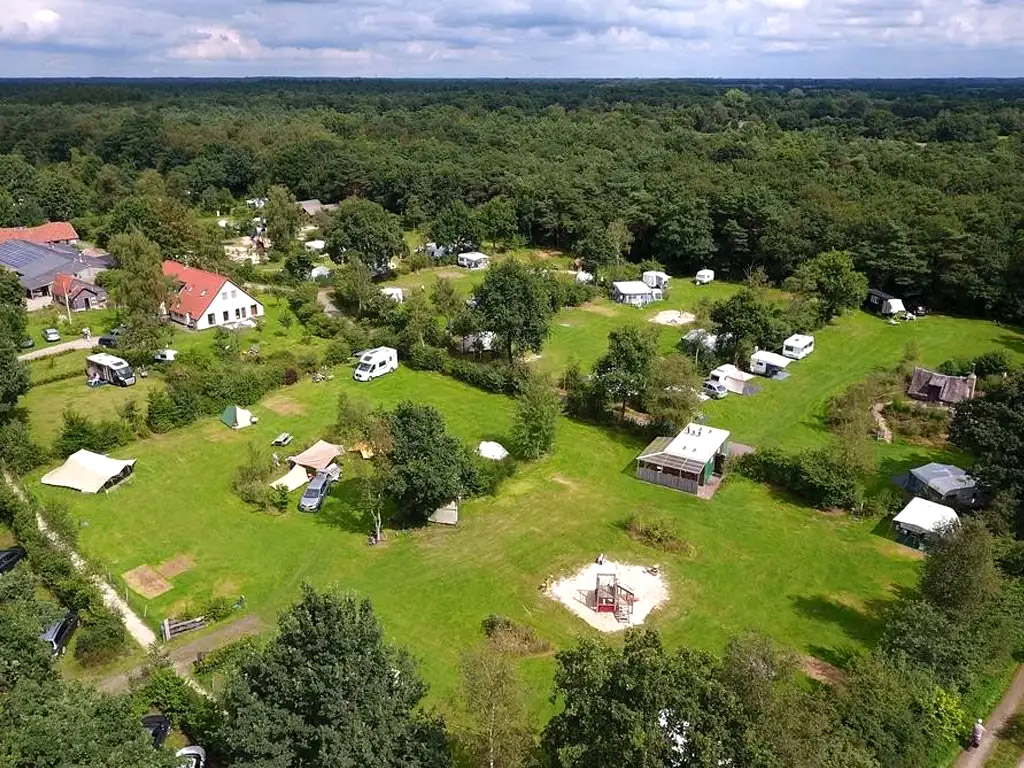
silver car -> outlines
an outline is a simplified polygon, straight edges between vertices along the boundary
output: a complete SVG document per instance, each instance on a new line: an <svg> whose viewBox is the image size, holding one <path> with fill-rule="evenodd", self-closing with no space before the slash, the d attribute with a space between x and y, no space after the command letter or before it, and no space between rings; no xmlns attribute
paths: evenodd
<svg viewBox="0 0 1024 768"><path fill-rule="evenodd" d="M57 329L53 328L48 328L43 331L42 335L45 341L51 343L55 342L60 341L61 337Z"/></svg>
<svg viewBox="0 0 1024 768"><path fill-rule="evenodd" d="M306 488L299 502L298 507L300 511L311 512L319 511L329 493L333 480L332 476L328 473L324 471L318 471Z"/></svg>

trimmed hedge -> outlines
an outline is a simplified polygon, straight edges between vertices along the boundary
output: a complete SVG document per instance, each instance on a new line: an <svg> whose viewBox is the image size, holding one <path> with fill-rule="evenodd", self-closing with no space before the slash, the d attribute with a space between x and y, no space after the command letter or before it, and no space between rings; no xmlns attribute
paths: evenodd
<svg viewBox="0 0 1024 768"><path fill-rule="evenodd" d="M515 395L520 392L529 375L528 368L521 362L510 363L504 362L481 363L455 357L443 349L426 345L420 345L412 349L407 359L408 365L414 369L435 371L452 377L483 390L500 394Z"/></svg>

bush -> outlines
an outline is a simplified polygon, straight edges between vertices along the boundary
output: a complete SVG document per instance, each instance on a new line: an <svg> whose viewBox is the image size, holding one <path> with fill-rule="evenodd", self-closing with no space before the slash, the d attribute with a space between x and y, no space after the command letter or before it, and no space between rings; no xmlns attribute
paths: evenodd
<svg viewBox="0 0 1024 768"><path fill-rule="evenodd" d="M260 645L259 639L254 636L248 636L211 651L195 662L194 670L197 675L207 675L225 672L232 669L237 669L246 658L259 649Z"/></svg>
<svg viewBox="0 0 1024 768"><path fill-rule="evenodd" d="M689 553L692 548L690 544L679 536L672 523L664 518L654 518L637 515L632 515L626 519L625 528L630 537L654 548L668 552L679 553Z"/></svg>
<svg viewBox="0 0 1024 768"><path fill-rule="evenodd" d="M904 504L904 498L902 493L899 489L889 486L865 498L863 504L855 511L859 516L867 518L878 518L887 517L894 514L900 510Z"/></svg>
<svg viewBox="0 0 1024 768"><path fill-rule="evenodd" d="M61 431L54 445L54 450L60 457L66 457L81 449L85 449L100 453L105 453L118 446L127 444L133 440L135 435L131 427L122 420L107 420L95 423L85 416L69 409L64 411Z"/></svg>
<svg viewBox="0 0 1024 768"><path fill-rule="evenodd" d="M490 614L481 623L481 627L484 633L500 650L520 655L545 653L551 650L551 644L547 641L538 637L533 629L502 615Z"/></svg>
<svg viewBox="0 0 1024 768"><path fill-rule="evenodd" d="M0 425L0 461L17 474L24 474L41 465L46 459L46 451L32 439L26 422L15 418Z"/></svg>
<svg viewBox="0 0 1024 768"><path fill-rule="evenodd" d="M327 346L324 353L324 364L331 367L343 364L351 357L353 349L344 339L333 339Z"/></svg>
<svg viewBox="0 0 1024 768"><path fill-rule="evenodd" d="M208 751L216 742L216 735L222 720L222 715L214 702L196 691L181 677L176 673L165 658L160 658L147 670L143 683L132 692L135 710L141 714L155 709L167 715L176 726L188 734L192 741L206 745Z"/></svg>
<svg viewBox="0 0 1024 768"><path fill-rule="evenodd" d="M213 622L221 621L231 615L233 611L233 602L229 597L223 596L216 596L209 599L201 608L201 613L208 621Z"/></svg>
<svg viewBox="0 0 1024 768"><path fill-rule="evenodd" d="M863 502L864 492L860 468L856 465L852 456L840 446L828 446L823 448L808 450L794 456L774 448L767 448L739 457L735 463L737 470L751 479L785 489L809 503L822 509L834 507L849 509L859 508Z"/></svg>
<svg viewBox="0 0 1024 768"><path fill-rule="evenodd" d="M490 495L496 494L501 484L516 473L518 466L515 460L510 456L498 461L477 457L478 472L480 484L479 492Z"/></svg>
<svg viewBox="0 0 1024 768"><path fill-rule="evenodd" d="M82 617L82 626L76 636L74 655L79 662L87 666L103 664L115 659L123 650L127 641L127 634L120 618L111 611L106 610L98 613L90 612Z"/></svg>
<svg viewBox="0 0 1024 768"><path fill-rule="evenodd" d="M974 358L973 365L975 374L979 377L983 377L1004 374L1012 369L1012 361L1008 353L1003 350L993 350L981 354Z"/></svg>

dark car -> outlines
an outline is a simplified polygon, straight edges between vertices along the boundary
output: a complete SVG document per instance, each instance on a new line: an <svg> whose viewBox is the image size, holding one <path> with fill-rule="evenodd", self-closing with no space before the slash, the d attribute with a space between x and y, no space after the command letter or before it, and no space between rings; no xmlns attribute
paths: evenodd
<svg viewBox="0 0 1024 768"><path fill-rule="evenodd" d="M118 346L119 338L123 330L119 328L115 328L108 333L100 336L97 343L101 346L109 348L115 348Z"/></svg>
<svg viewBox="0 0 1024 768"><path fill-rule="evenodd" d="M40 639L49 645L52 657L63 654L77 626L78 620L77 611L68 611L62 618L49 627L47 631L40 635Z"/></svg>
<svg viewBox="0 0 1024 768"><path fill-rule="evenodd" d="M149 732L152 738L154 748L161 748L168 736L171 729L171 723L167 716L160 714L152 714L141 717L141 725Z"/></svg>
<svg viewBox="0 0 1024 768"><path fill-rule="evenodd" d="M28 338L23 339L20 345L22 349L29 349L35 346L35 341L30 337L26 337Z"/></svg>
<svg viewBox="0 0 1024 768"><path fill-rule="evenodd" d="M300 511L314 512L319 510L329 493L330 487L333 481L332 477L327 472L318 472L310 482L300 500L298 507Z"/></svg>
<svg viewBox="0 0 1024 768"><path fill-rule="evenodd" d="M0 575L4 574L12 570L22 558L26 557L26 552L24 548L20 546L16 546L8 549L0 550Z"/></svg>

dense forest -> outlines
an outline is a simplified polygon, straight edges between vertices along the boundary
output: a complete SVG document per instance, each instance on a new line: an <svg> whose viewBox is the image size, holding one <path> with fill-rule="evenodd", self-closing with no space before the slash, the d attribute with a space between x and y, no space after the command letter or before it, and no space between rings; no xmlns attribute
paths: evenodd
<svg viewBox="0 0 1024 768"><path fill-rule="evenodd" d="M123 219L140 217L126 199L158 170L172 201L213 211L280 183L298 197L334 201L356 195L376 201L416 228L456 202L477 206L499 196L513 205L519 234L526 243L580 252L619 248L633 260L653 259L685 273L706 266L739 280L759 266L776 282L788 277L802 261L829 249L848 250L874 285L944 310L1018 320L1024 316L1024 151L1024 84L1013 81L803 82L633 81L165 81L5 82L0 85L0 226L68 218L89 238L123 230Z"/></svg>

